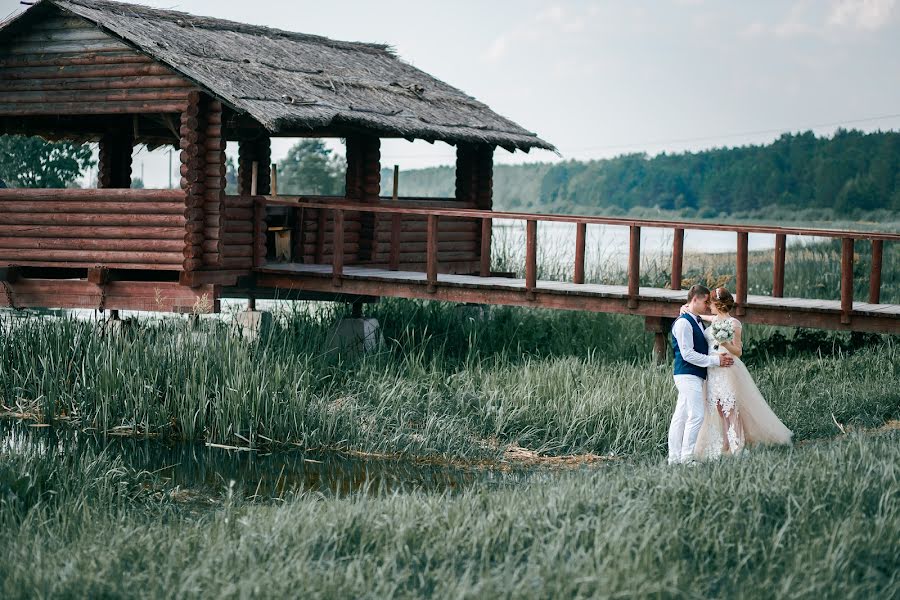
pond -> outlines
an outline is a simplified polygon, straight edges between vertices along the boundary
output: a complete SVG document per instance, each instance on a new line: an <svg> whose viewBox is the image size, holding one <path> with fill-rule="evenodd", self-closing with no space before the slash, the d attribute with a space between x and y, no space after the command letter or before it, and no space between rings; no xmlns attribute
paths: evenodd
<svg viewBox="0 0 900 600"><path fill-rule="evenodd" d="M452 493L474 486L498 486L515 484L538 473L538 469L522 467L489 468L482 466L460 466L381 458L359 457L333 452L284 451L268 452L231 449L201 444L167 443L154 439L137 439L132 437L95 435L60 427L36 427L20 422L0 421L0 454L34 451L41 453L105 452L120 457L128 467L158 474L171 486L214 496L222 494L230 486L246 497L269 499L303 491L319 492L327 495L370 494L417 490L438 493Z"/></svg>

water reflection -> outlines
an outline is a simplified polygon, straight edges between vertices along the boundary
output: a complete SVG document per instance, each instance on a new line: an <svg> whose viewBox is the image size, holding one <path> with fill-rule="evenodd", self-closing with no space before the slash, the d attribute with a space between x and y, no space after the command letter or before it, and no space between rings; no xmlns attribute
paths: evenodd
<svg viewBox="0 0 900 600"><path fill-rule="evenodd" d="M369 494L404 491L454 492L476 485L496 486L518 483L536 472L528 469L501 470L415 463L407 461L359 458L333 453L314 453L295 451L268 453L222 449L195 444L169 444L154 440L102 436L51 427L34 428L24 424L0 422L0 453L38 452L43 454L55 452L72 454L103 451L122 458L124 464L132 468L156 473L171 485L216 495L221 494L233 480L235 492L247 497L278 498L298 491L313 491L328 495Z"/></svg>

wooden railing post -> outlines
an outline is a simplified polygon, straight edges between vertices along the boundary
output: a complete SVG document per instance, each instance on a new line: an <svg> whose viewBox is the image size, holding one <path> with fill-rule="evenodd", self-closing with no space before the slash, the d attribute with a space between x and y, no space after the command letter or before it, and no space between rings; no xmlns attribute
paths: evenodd
<svg viewBox="0 0 900 600"><path fill-rule="evenodd" d="M774 260L773 281L773 287L772 296L778 298L783 297L784 293L785 270L786 250L786 234L777 234L775 240Z"/></svg>
<svg viewBox="0 0 900 600"><path fill-rule="evenodd" d="M873 304L880 304L880 293L882 273L883 240L872 240L872 247L871 268L869 294L869 302Z"/></svg>
<svg viewBox="0 0 900 600"><path fill-rule="evenodd" d="M325 240L327 224L327 216L326 209L322 206L316 208L317 213L315 245L315 253L314 260L316 264L321 264L324 262Z"/></svg>
<svg viewBox="0 0 900 600"><path fill-rule="evenodd" d="M745 314L748 294L748 257L749 235L746 231L737 232L736 280L736 315L741 316Z"/></svg>
<svg viewBox="0 0 900 600"><path fill-rule="evenodd" d="M681 286L683 270L683 258L684 232L684 228L674 228L673 242L672 265L670 287L673 290L680 290Z"/></svg>
<svg viewBox="0 0 900 600"><path fill-rule="evenodd" d="M401 230L401 216L398 212L391 215L391 235L389 257L389 269L395 271L399 269L400 244Z"/></svg>
<svg viewBox="0 0 900 600"><path fill-rule="evenodd" d="M333 270L332 274L333 278L333 284L336 288L341 286L341 278L343 274L344 258L344 213L342 209L334 209L334 215Z"/></svg>
<svg viewBox="0 0 900 600"><path fill-rule="evenodd" d="M853 307L853 273L854 251L854 242L853 238L842 238L841 271L841 324L849 324L851 320L851 314Z"/></svg>
<svg viewBox="0 0 900 600"><path fill-rule="evenodd" d="M537 220L526 220L526 262L525 269L526 281L525 285L527 298L533 301L536 284L537 227Z"/></svg>
<svg viewBox="0 0 900 600"><path fill-rule="evenodd" d="M573 281L577 284L583 284L585 280L585 257L586 235L586 223L580 222L576 224L575 260Z"/></svg>
<svg viewBox="0 0 900 600"><path fill-rule="evenodd" d="M480 276L485 277L490 276L491 268L492 218L482 218L481 221L480 272Z"/></svg>
<svg viewBox="0 0 900 600"><path fill-rule="evenodd" d="M640 278L640 243L641 227L633 224L630 228L630 234L628 264L628 308L633 309L638 307L638 301Z"/></svg>
<svg viewBox="0 0 900 600"><path fill-rule="evenodd" d="M427 218L426 266L427 292L434 293L436 289L438 266L438 215L433 214L429 214Z"/></svg>
<svg viewBox="0 0 900 600"><path fill-rule="evenodd" d="M253 206L254 208L253 241L253 263L254 267L260 267L265 264L267 252L267 237L266 206L264 198L255 197Z"/></svg>

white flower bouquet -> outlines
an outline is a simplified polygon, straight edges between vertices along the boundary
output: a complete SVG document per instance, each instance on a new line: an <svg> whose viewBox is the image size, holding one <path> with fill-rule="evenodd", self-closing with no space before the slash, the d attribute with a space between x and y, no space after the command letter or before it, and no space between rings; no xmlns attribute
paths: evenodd
<svg viewBox="0 0 900 600"><path fill-rule="evenodd" d="M731 319L715 321L712 324L712 336L718 343L729 342L733 341L735 336L735 331L733 323Z"/></svg>

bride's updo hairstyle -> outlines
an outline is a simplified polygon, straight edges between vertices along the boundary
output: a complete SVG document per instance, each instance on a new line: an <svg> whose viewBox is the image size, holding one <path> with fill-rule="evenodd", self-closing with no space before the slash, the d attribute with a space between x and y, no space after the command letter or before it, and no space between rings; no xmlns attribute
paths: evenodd
<svg viewBox="0 0 900 600"><path fill-rule="evenodd" d="M711 299L716 309L721 312L730 313L736 304L731 293L723 287L718 287L711 293Z"/></svg>

